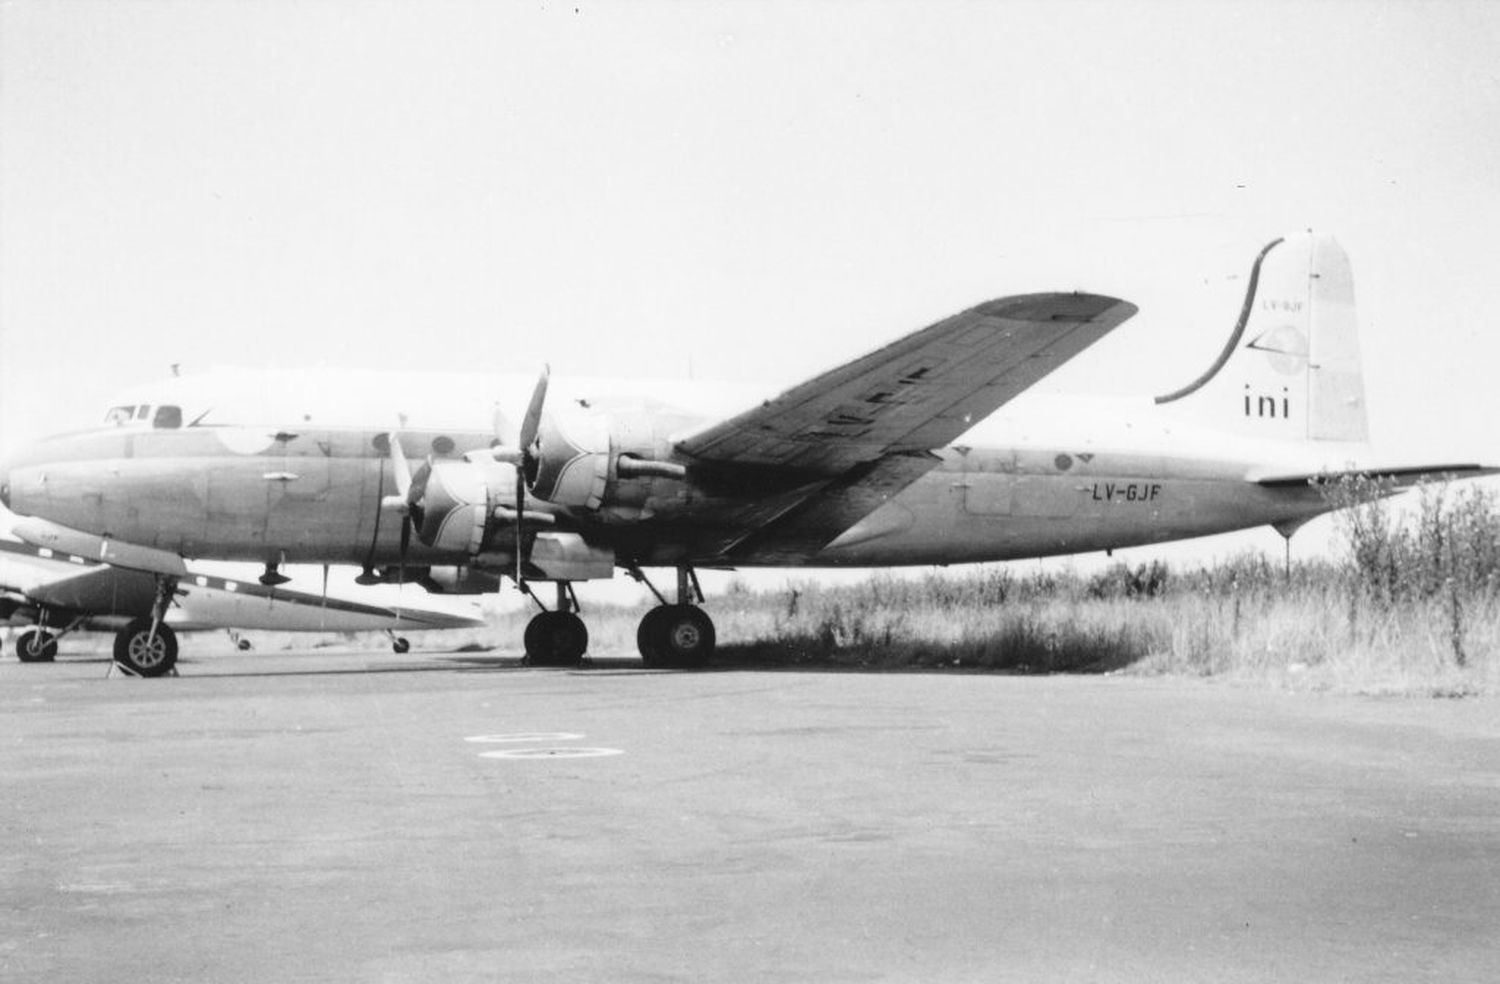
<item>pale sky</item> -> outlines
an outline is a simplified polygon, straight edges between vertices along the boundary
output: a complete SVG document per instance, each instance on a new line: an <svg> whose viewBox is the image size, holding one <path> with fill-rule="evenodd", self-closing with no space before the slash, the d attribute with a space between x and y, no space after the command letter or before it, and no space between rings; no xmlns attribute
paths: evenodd
<svg viewBox="0 0 1500 984"><path fill-rule="evenodd" d="M112 391L166 375L169 366L332 364L392 368L611 374L764 380L767 393L988 297L1059 288L1113 293L1140 305L1138 317L1046 383L1052 391L1154 395L1205 369L1233 324L1252 257L1270 239L1300 227L1335 233L1354 263L1375 444L1424 457L1500 458L1492 299L1500 246L1500 8L1486 3L794 3L6 2L0 3L0 449L41 432L94 422Z"/></svg>

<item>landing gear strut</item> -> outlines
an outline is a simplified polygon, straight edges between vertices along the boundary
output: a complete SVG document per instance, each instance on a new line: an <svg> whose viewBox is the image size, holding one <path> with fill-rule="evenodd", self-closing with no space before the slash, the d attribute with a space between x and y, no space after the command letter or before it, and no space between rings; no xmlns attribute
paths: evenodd
<svg viewBox="0 0 1500 984"><path fill-rule="evenodd" d="M55 661L57 649L56 636L42 628L25 630L16 640L15 651L19 660L26 663Z"/></svg>
<svg viewBox="0 0 1500 984"><path fill-rule="evenodd" d="M677 572L677 604L670 604L637 568L629 572L649 587L661 603L647 612L640 622L637 634L637 645L643 660L649 666L688 668L701 666L711 657L716 644L716 632L712 620L698 605L704 597L692 568L682 567Z"/></svg>
<svg viewBox="0 0 1500 984"><path fill-rule="evenodd" d="M64 627L54 632L48 628L49 611L43 607L39 613L36 626L22 633L16 640L15 651L20 662L53 662L56 656L59 640L81 626L86 619L81 616L75 618Z"/></svg>
<svg viewBox="0 0 1500 984"><path fill-rule="evenodd" d="M535 666L574 666L579 664L587 650L588 634L585 624L577 613L579 606L570 582L559 580L556 584L557 596L555 610L546 610L528 587L524 588L542 609L527 625L523 638L527 664Z"/></svg>
<svg viewBox="0 0 1500 984"><path fill-rule="evenodd" d="M116 635L113 653L115 662L124 672L141 677L157 677L174 672L178 649L175 632L162 621L176 592L177 578L158 574L156 582L156 595L151 614L135 619Z"/></svg>

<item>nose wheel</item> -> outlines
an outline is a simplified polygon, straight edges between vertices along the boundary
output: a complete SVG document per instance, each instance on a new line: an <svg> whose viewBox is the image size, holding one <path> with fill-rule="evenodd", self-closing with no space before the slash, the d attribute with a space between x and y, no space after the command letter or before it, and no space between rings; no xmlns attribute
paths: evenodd
<svg viewBox="0 0 1500 984"><path fill-rule="evenodd" d="M16 641L15 652L21 662L53 662L57 652L56 636L44 629L32 629L21 634Z"/></svg>

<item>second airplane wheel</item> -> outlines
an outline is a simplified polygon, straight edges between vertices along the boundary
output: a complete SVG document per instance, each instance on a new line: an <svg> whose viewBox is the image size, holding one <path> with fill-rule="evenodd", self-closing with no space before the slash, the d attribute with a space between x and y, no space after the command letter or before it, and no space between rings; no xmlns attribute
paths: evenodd
<svg viewBox="0 0 1500 984"><path fill-rule="evenodd" d="M57 650L56 637L43 629L31 629L20 635L16 641L15 650L20 661L29 663L54 661Z"/></svg>
<svg viewBox="0 0 1500 984"><path fill-rule="evenodd" d="M651 609L642 620L638 632L638 646L646 664L679 667L700 667L713 653L716 642L715 628L709 616L699 608L689 605L667 605Z"/></svg>
<svg viewBox="0 0 1500 984"><path fill-rule="evenodd" d="M658 606L648 610L642 618L638 626L637 639L638 649L643 660L648 666L661 665L666 661L663 649L661 624L664 615L668 610L668 606Z"/></svg>
<svg viewBox="0 0 1500 984"><path fill-rule="evenodd" d="M581 618L573 612L541 612L530 620L526 628L523 639L527 662L532 665L565 666L576 665L587 651L588 631Z"/></svg>
<svg viewBox="0 0 1500 984"><path fill-rule="evenodd" d="M174 667L177 657L178 647L173 630L164 624L158 626L153 639L151 632L152 619L145 617L134 620L117 634L114 645L114 660L122 667L139 676L154 677L166 674Z"/></svg>

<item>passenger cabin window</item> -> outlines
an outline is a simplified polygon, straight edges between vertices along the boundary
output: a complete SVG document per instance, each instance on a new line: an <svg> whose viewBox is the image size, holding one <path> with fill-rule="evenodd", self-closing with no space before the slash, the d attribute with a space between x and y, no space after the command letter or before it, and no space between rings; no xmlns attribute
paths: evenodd
<svg viewBox="0 0 1500 984"><path fill-rule="evenodd" d="M163 405L157 407L153 422L153 427L159 429L176 429L182 427L182 412L180 407L172 405Z"/></svg>

